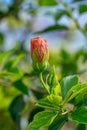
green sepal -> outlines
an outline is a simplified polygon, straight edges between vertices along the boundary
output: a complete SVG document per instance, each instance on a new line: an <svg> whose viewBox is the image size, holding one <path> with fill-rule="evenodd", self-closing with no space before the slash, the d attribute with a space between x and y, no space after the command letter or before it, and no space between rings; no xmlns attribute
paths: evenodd
<svg viewBox="0 0 87 130"><path fill-rule="evenodd" d="M35 54L33 54L32 62L33 68L36 72L42 72L47 69L48 66L48 62L46 58L46 56L45 54L42 60L43 61L38 61L38 60Z"/></svg>

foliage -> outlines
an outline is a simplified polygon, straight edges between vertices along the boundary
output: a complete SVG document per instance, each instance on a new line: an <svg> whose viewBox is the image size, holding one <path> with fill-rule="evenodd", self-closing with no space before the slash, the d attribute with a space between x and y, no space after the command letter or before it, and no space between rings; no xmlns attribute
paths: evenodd
<svg viewBox="0 0 87 130"><path fill-rule="evenodd" d="M46 71L43 72L43 76L38 72L34 71L31 66L31 62L29 53L25 46L27 38L32 35L43 35L51 32L53 36L55 31L59 33L64 33L68 35L68 32L73 31L72 27L71 22L72 21L74 25L74 30L79 30L82 34L87 43L87 23L82 26L79 23L79 18L76 19L74 15L73 15L76 10L80 17L87 13L87 3L83 1L79 0L73 0L69 3L63 0L30 0L29 2L25 0L14 0L10 2L12 3L6 5L6 3L0 1L0 24L5 23L8 27L6 32L0 30L0 116L1 114L0 121L0 130L17 130L15 129L22 130L28 129L26 130L38 130L44 128L50 130L60 130L68 120L76 123L76 130L86 130L87 118L87 84L80 81L81 77L87 70L86 66L87 60L87 49L86 45L78 50L71 52L67 50L62 47L59 51L54 50L50 50L49 54L49 66ZM39 16L40 10L45 10L43 14L40 15L52 18L54 22L53 25L49 25L39 30L33 30L33 20ZM17 29L20 30L24 30L24 31L20 39L16 39L12 37L14 41L10 44L13 45L9 50L7 49L8 45L4 44L7 38L9 33L14 33ZM69 23L68 25L60 23L60 20L64 17L68 18ZM21 16L24 12L27 18ZM55 74L54 72L53 65L55 65ZM26 119L27 124L24 123ZM53 7L56 10L52 10ZM73 6L75 4L78 6ZM22 27L24 29L19 29ZM38 76L40 78L40 82L39 80ZM44 83L45 87L43 88ZM22 31L18 32L21 33Z"/></svg>
<svg viewBox="0 0 87 130"><path fill-rule="evenodd" d="M51 91L50 90L49 96L45 97L47 98L40 99L37 103L38 106L43 107L50 110L50 112L56 112L55 115L55 119L53 120L51 125L49 124L48 123L49 129L55 130L53 129L57 130L61 128L67 120L71 120L79 123L80 124L87 124L87 117L86 113L87 109L86 105L83 106L83 103L85 99L81 100L80 97L85 94L84 91L84 90L87 91L87 83L81 84L80 82L79 84L78 77L73 75L71 76L69 76L65 78L61 81L60 87L61 89L60 93L56 95L55 92L53 95ZM44 113L42 111L39 115L39 112L35 117L35 118L32 122L30 125L29 123L28 130L37 129L37 125L39 130L42 127L43 127L44 120L44 116L45 116L45 120L46 122L46 117L49 117L44 114L42 119L41 120L39 119L43 116L40 115ZM66 103L67 105L68 103L73 104L73 109L69 108L66 107ZM74 104L74 101L79 95L78 102L80 102L80 105L76 104ZM37 123L41 126L38 126L36 122L39 122ZM41 124L39 121L43 122L42 123L42 125ZM52 88L55 89L55 87ZM48 119L47 119L48 121L50 120ZM47 124L44 125L47 126ZM64 89L66 90L63 90ZM48 112L49 114L49 111ZM54 115L53 116L54 118Z"/></svg>

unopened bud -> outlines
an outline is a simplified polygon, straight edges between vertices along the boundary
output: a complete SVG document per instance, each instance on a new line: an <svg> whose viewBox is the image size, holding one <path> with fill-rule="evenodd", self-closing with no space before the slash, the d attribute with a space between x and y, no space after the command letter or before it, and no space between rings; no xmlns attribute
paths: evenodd
<svg viewBox="0 0 87 130"><path fill-rule="evenodd" d="M55 68L53 67L47 78L47 84L50 86L56 86L58 84L58 80L55 70Z"/></svg>
<svg viewBox="0 0 87 130"><path fill-rule="evenodd" d="M44 38L39 36L40 37L32 38L30 42L31 47L30 45L31 56L33 64L34 71L35 70L40 71L40 72L45 70L47 68L49 55L48 48L48 46L45 39Z"/></svg>
<svg viewBox="0 0 87 130"><path fill-rule="evenodd" d="M47 84L48 84L50 88L50 92L56 95L58 95L60 92L60 85L58 81L58 78L55 71L55 67L53 65L53 67L47 78Z"/></svg>

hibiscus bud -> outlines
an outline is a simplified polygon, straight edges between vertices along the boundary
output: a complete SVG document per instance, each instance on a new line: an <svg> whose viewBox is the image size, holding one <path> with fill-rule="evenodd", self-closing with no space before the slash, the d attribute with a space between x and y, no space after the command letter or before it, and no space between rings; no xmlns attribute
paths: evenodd
<svg viewBox="0 0 87 130"><path fill-rule="evenodd" d="M51 87L56 86L58 83L58 78L56 74L55 68L54 65L50 72L48 76L47 77L47 84Z"/></svg>
<svg viewBox="0 0 87 130"><path fill-rule="evenodd" d="M47 83L50 87L50 92L56 95L58 95L60 92L60 84L59 84L57 75L56 74L55 67L54 65L50 72L48 76L47 77Z"/></svg>
<svg viewBox="0 0 87 130"><path fill-rule="evenodd" d="M33 64L34 71L35 70L40 71L40 72L45 70L47 68L49 55L48 52L48 46L45 39L44 38L39 36L40 37L33 38L31 39L30 44L31 56Z"/></svg>

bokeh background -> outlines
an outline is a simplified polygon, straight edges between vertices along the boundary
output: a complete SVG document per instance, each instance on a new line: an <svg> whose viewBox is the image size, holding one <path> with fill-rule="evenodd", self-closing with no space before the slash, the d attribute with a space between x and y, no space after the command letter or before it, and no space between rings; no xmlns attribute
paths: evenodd
<svg viewBox="0 0 87 130"><path fill-rule="evenodd" d="M38 36L43 36L47 41L49 48L50 55L49 60L50 66L56 65L56 72L58 76L59 81L64 77L68 75L74 74L78 74L80 78L80 82L87 82L87 0L0 0L0 130L26 130L28 123L32 121L34 115L38 112L44 110L35 106L34 102L46 95L46 93L43 88L39 81L38 74L32 70L32 65L31 61L29 47L30 49L30 38ZM67 130L74 130L74 125L69 122ZM48 70L44 73L44 77L49 71L49 67ZM66 126L67 128L67 123Z"/></svg>

